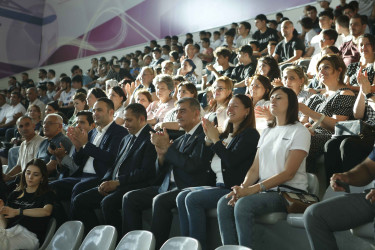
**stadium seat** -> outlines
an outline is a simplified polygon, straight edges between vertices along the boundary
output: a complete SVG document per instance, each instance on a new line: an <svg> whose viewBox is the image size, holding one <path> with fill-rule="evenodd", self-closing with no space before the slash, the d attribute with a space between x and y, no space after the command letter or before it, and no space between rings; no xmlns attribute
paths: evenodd
<svg viewBox="0 0 375 250"><path fill-rule="evenodd" d="M160 249L161 250L177 250L175 249L182 250L201 250L201 247L199 242L195 239L188 237L173 237L166 241Z"/></svg>
<svg viewBox="0 0 375 250"><path fill-rule="evenodd" d="M83 238L84 228L83 223L79 221L69 221L61 225L54 235L47 247L46 250L57 250L61 249L61 250L65 249L76 250L78 249L81 243Z"/></svg>
<svg viewBox="0 0 375 250"><path fill-rule="evenodd" d="M117 233L116 229L112 226L107 225L103 225L101 226L97 226L91 230L85 238L80 247L79 250L111 250L115 249L117 237Z"/></svg>
<svg viewBox="0 0 375 250"><path fill-rule="evenodd" d="M42 245L39 249L39 250L43 250L46 249L47 246L51 240L55 232L56 228L56 222L55 218L51 217L48 225L47 228L46 236L44 241Z"/></svg>
<svg viewBox="0 0 375 250"><path fill-rule="evenodd" d="M135 230L128 233L123 237L119 243L116 248L116 250L132 250L136 249L149 250L154 250L155 248L155 239L154 235L150 232L145 230Z"/></svg>

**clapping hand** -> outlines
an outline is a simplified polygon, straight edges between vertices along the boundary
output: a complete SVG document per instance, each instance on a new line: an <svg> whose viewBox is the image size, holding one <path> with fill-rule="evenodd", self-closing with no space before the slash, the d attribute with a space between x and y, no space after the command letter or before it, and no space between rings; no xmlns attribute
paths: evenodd
<svg viewBox="0 0 375 250"><path fill-rule="evenodd" d="M220 140L219 135L220 137L220 134L218 130L217 126L215 126L213 122L211 122L207 119L206 118L202 118L202 124L203 130L207 138L213 142L214 143L215 143Z"/></svg>
<svg viewBox="0 0 375 250"><path fill-rule="evenodd" d="M362 74L363 66L361 66L358 72L357 77L357 81L360 87L360 92L364 94L365 95L371 93L371 84L368 79L368 76L367 71L363 71L365 72L363 73Z"/></svg>

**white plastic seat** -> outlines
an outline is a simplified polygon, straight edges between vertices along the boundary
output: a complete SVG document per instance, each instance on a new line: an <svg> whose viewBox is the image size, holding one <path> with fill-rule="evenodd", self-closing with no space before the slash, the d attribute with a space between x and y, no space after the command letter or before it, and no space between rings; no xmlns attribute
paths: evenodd
<svg viewBox="0 0 375 250"><path fill-rule="evenodd" d="M57 250L62 249L60 250L66 249L77 250L79 247L82 241L84 232L84 227L82 222L78 221L69 221L61 225L54 235L47 247L46 250Z"/></svg>
<svg viewBox="0 0 375 250"><path fill-rule="evenodd" d="M51 217L48 225L47 228L46 236L44 241L42 245L39 249L40 250L42 250L46 249L47 246L51 240L55 232L56 228L56 219L52 217Z"/></svg>
<svg viewBox="0 0 375 250"><path fill-rule="evenodd" d="M85 238L80 247L79 250L111 250L115 249L117 237L117 233L116 229L112 226L107 225L103 225L101 226L97 226L90 231Z"/></svg>
<svg viewBox="0 0 375 250"><path fill-rule="evenodd" d="M116 250L132 250L136 249L149 250L154 250L155 248L155 239L154 235L150 232L145 230L135 230L128 233L123 237L119 243L116 248Z"/></svg>
<svg viewBox="0 0 375 250"><path fill-rule="evenodd" d="M274 224L278 222L280 220L285 220L289 216L287 213L281 212L273 212L275 213L271 213L263 215L257 218L256 217L256 222L264 224ZM318 179L314 174L308 173L307 172L307 176L308 184L307 191L312 194L314 194L318 196L319 192L319 183Z"/></svg>
<svg viewBox="0 0 375 250"><path fill-rule="evenodd" d="M251 250L250 248L242 246L234 245L223 245L225 246L221 246L215 249L216 250Z"/></svg>
<svg viewBox="0 0 375 250"><path fill-rule="evenodd" d="M161 250L177 250L175 249L182 250L201 250L201 248L200 244L196 239L189 237L173 237L166 241L160 249Z"/></svg>

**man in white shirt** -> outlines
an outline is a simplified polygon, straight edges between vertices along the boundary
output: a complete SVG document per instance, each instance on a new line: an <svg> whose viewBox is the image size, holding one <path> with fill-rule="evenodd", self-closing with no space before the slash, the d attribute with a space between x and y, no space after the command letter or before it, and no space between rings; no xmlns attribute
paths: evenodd
<svg viewBox="0 0 375 250"><path fill-rule="evenodd" d="M245 20L243 23L242 21L238 27L238 33L239 35L237 39L236 40L236 47L239 48L244 45L247 45L252 39L251 33L250 32L251 28L251 24L249 22L245 22Z"/></svg>
<svg viewBox="0 0 375 250"><path fill-rule="evenodd" d="M13 131L13 127L16 123L17 119L21 116L26 113L26 110L24 106L20 103L21 99L21 97L20 93L16 92L12 92L11 94L10 101L11 107L7 108L5 116L1 122L0 120L0 135L3 136L5 135L7 130L11 128Z"/></svg>
<svg viewBox="0 0 375 250"><path fill-rule="evenodd" d="M220 32L218 31L214 31L213 34L213 40L211 44L212 49L214 50L218 47L221 46L222 42L220 38Z"/></svg>
<svg viewBox="0 0 375 250"><path fill-rule="evenodd" d="M0 93L0 121L3 121L6 115L7 109L10 108L10 105L6 103L6 96L2 93Z"/></svg>
<svg viewBox="0 0 375 250"><path fill-rule="evenodd" d="M25 169L27 163L31 160L35 158L38 152L39 147L44 138L36 134L34 130L35 129L35 125L30 117L26 116L21 116L17 121L17 128L21 136L26 140L21 143L19 151L18 158L16 166L11 169L8 174L4 175L4 181L8 181L13 180Z"/></svg>
<svg viewBox="0 0 375 250"><path fill-rule="evenodd" d="M60 82L61 82L61 89L63 90L61 93L60 98L58 103L59 107L65 109L69 108L73 108L73 97L76 91L75 89L71 88L71 78L69 77L63 77Z"/></svg>
<svg viewBox="0 0 375 250"><path fill-rule="evenodd" d="M195 47L193 44L189 44L185 46L185 48L186 58L192 60L196 66L196 68L194 72L197 74L197 81L200 82L202 78L202 74L203 66L202 60L200 59L196 53L197 52Z"/></svg>

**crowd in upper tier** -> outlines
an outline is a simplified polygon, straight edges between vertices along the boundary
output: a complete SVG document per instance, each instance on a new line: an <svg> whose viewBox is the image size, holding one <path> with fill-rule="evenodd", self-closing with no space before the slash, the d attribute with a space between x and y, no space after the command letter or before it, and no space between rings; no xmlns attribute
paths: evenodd
<svg viewBox="0 0 375 250"><path fill-rule="evenodd" d="M286 203L276 190L307 190L307 172L316 173L316 160L324 154L326 177L320 185L330 185L336 190L343 189L334 181L339 180L352 185L365 185L375 178L375 159L373 147L375 139L375 72L374 1L343 1L335 9L329 8L330 1L319 1L322 11L318 13L316 7L307 5L299 22L294 23L280 13L276 13L276 20L269 20L262 13L255 17L255 32L249 22L232 23L230 30L224 27L214 32L201 31L197 42L189 32L182 44L177 36L166 36L162 46L153 40L144 50L119 56L92 58L89 70L74 64L69 73L56 74L55 70L39 69L38 80L33 80L24 72L21 81L9 76L8 89L0 92L0 134L2 141L0 152L3 173L0 182L0 249L35 248L43 241L49 216L54 216L60 224L67 220L82 220L87 232L100 223L94 211L100 208L106 224L115 226L120 235L142 228L142 211L152 208L151 230L156 238L156 247L160 247L168 238L172 220L171 208L178 208L181 234L198 239L203 249L207 249L205 211L217 207L222 243L252 247L254 243L254 218L265 213L286 211ZM375 192L371 191L366 195L330 200L311 206L304 216L312 249L336 248L333 231L347 229L373 219L372 210ZM337 122L361 120L369 132L362 136L337 136ZM330 208L338 203L346 213L359 198L364 219L357 213L338 227L333 226L345 216ZM302 33L296 32L297 25L301 25ZM62 202L69 204L66 211Z"/></svg>

